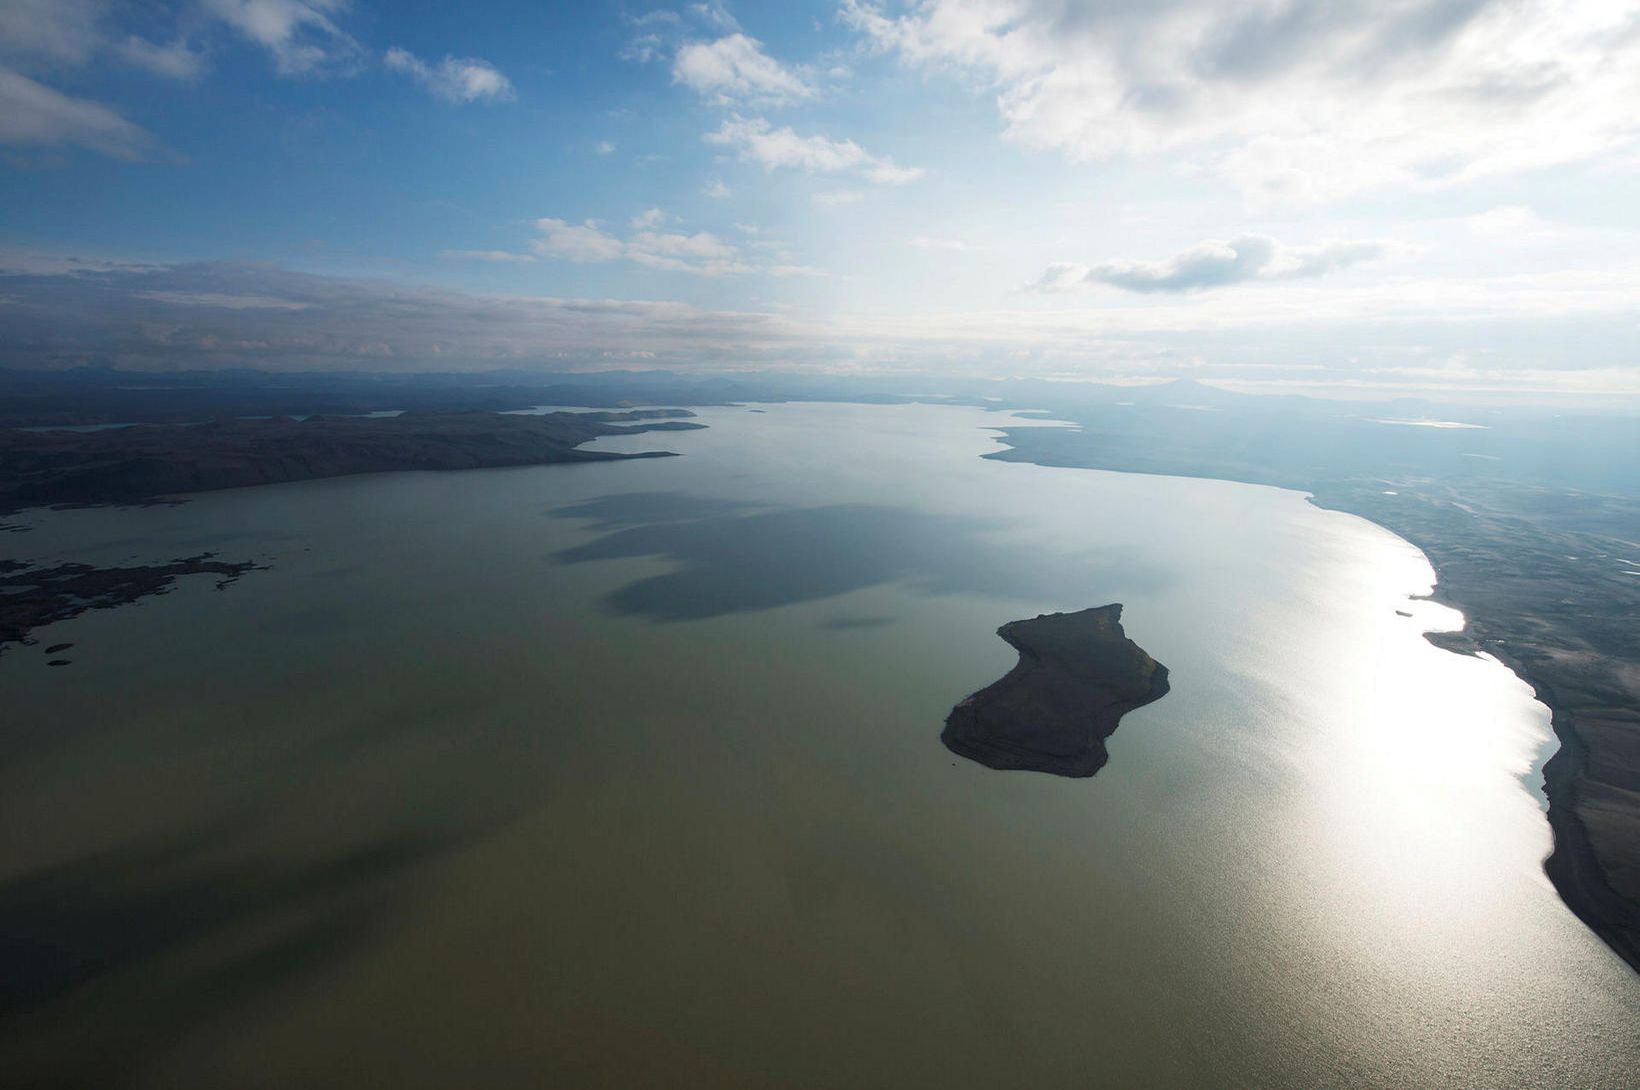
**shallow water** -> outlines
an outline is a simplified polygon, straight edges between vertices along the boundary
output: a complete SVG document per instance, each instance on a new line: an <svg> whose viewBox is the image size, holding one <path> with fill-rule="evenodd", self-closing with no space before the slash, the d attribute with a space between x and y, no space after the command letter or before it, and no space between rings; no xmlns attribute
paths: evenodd
<svg viewBox="0 0 1640 1090"><path fill-rule="evenodd" d="M272 563L221 593L199 578L170 595L53 626L40 642L75 641L70 668L48 669L38 647L0 657L0 921L10 949L0 1076L145 1086L840 1085L1290 1087L1629 1087L1640 1058L1640 980L1564 909L1539 869L1550 842L1535 779L1549 740L1546 710L1498 663L1440 652L1419 635L1462 618L1424 601L1433 573L1418 551L1379 528L1273 488L984 461L1002 416L956 407L776 405L702 411L708 431L601 439L610 449L676 449L683 458L465 473L370 476L213 494L174 508L38 513L12 554L112 562L217 552ZM1172 693L1124 719L1092 781L992 771L953 757L937 741L948 708L1013 664L1000 622L1120 600L1128 634L1171 669Z"/></svg>

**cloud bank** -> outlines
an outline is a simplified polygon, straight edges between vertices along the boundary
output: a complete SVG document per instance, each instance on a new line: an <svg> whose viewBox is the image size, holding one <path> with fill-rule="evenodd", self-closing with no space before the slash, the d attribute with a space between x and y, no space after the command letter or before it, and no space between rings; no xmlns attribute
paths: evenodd
<svg viewBox="0 0 1640 1090"><path fill-rule="evenodd" d="M873 47L918 68L948 71L994 94L1006 137L1030 148L1058 151L1074 161L1181 151L1254 197L1322 200L1385 184L1427 186L1572 162L1634 144L1640 135L1640 12L1633 5L1592 0L1401 0L1396 3L1178 0L1142 4L1065 0L924 0L904 12L873 0L843 0L842 16Z"/></svg>
<svg viewBox="0 0 1640 1090"><path fill-rule="evenodd" d="M1207 294L1187 308L1115 307L874 315L714 309L661 300L496 296L378 281L304 274L261 265L209 264L160 265L0 255L0 366L42 368L101 365L153 371L240 367L267 370L457 371L508 368L571 370L660 367L712 372L767 369L865 373L915 372L958 378L1027 376L1111 380L1186 376L1270 387L1369 392L1560 392L1640 401L1640 372L1634 368L1633 299L1640 295L1640 280L1593 272L1529 284L1505 277L1432 302L1427 285L1411 283L1386 291L1319 289L1303 280L1265 300Z"/></svg>

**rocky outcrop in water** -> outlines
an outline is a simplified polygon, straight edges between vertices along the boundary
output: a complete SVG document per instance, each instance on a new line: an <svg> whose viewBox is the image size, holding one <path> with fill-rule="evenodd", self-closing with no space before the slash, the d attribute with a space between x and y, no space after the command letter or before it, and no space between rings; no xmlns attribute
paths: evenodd
<svg viewBox="0 0 1640 1090"><path fill-rule="evenodd" d="M961 701L948 716L941 740L954 752L996 769L1024 769L1071 777L1090 777L1108 761L1105 743L1125 713L1162 697L1168 690L1168 671L1125 635L1120 622L1122 605L1113 604L1072 613L1049 614L1004 624L997 633L1019 652L1019 662L1001 679Z"/></svg>

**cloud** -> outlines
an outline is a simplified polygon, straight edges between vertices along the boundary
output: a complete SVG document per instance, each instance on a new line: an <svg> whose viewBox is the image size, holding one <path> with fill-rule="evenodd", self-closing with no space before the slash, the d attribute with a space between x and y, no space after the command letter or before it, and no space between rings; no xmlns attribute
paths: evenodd
<svg viewBox="0 0 1640 1090"><path fill-rule="evenodd" d="M753 271L737 247L708 232L689 234L653 230L664 214L653 209L632 220L633 232L629 238L621 239L607 232L594 221L572 224L557 218L543 218L535 221L541 236L530 244L537 254L578 263L601 263L627 261L649 268L708 276L741 274Z"/></svg>
<svg viewBox="0 0 1640 1090"><path fill-rule="evenodd" d="M595 153L601 156L605 156L613 153L616 149L616 145L608 141L599 141L594 147Z"/></svg>
<svg viewBox="0 0 1640 1090"><path fill-rule="evenodd" d="M193 49L185 39L179 38L168 45L160 45L136 35L129 35L115 47L118 54L129 63L156 76L190 82L199 77L206 67L204 54Z"/></svg>
<svg viewBox="0 0 1640 1090"><path fill-rule="evenodd" d="M844 190L842 191L830 191L814 193L813 200L816 204L826 207L835 207L858 203L864 200L865 195L858 191Z"/></svg>
<svg viewBox="0 0 1640 1090"><path fill-rule="evenodd" d="M0 6L0 60L19 68L79 66L87 62L104 43L104 32L100 24L104 11L103 5L93 0L5 0Z"/></svg>
<svg viewBox="0 0 1640 1090"><path fill-rule="evenodd" d="M490 263L531 263L537 259L530 255L498 250L445 250L440 253L441 259L475 261Z"/></svg>
<svg viewBox="0 0 1640 1090"><path fill-rule="evenodd" d="M152 148L155 142L147 132L100 103L65 95L16 72L0 68L0 144L58 147L80 147L125 160L141 160Z"/></svg>
<svg viewBox="0 0 1640 1090"><path fill-rule="evenodd" d="M1314 278L1386 255L1388 247L1377 241L1332 242L1316 247L1286 248L1268 236L1248 234L1228 241L1208 240L1163 262L1114 260L1091 267L1073 263L1055 263L1048 268L1032 289L1049 293L1073 291L1090 285L1102 284L1137 293L1178 293L1199 291L1251 281L1270 281Z"/></svg>
<svg viewBox="0 0 1640 1090"><path fill-rule="evenodd" d="M384 54L383 61L389 69L407 74L423 85L436 97L452 103L469 103L479 101L508 101L515 97L513 87L507 77L483 59L446 56L434 66L401 48L393 47Z"/></svg>
<svg viewBox="0 0 1640 1090"><path fill-rule="evenodd" d="M332 18L350 6L347 0L201 0L206 11L251 41L267 49L273 55L278 73L285 75L310 75L332 70L344 70L358 63L363 55L362 47L339 27Z"/></svg>
<svg viewBox="0 0 1640 1090"><path fill-rule="evenodd" d="M713 199L729 199L732 195L732 190L720 179L714 178L708 180L701 190L703 196Z"/></svg>
<svg viewBox="0 0 1640 1090"><path fill-rule="evenodd" d="M774 128L765 118L744 118L737 116L723 122L719 129L703 136L707 142L733 148L742 160L759 163L770 170L779 167L796 169L809 173L855 173L877 184L898 185L915 181L925 173L919 168L902 168L886 158L873 155L852 140L836 141L820 135L802 136L789 127Z"/></svg>
<svg viewBox="0 0 1640 1090"><path fill-rule="evenodd" d="M630 221L630 225L635 229L643 229L655 227L664 221L667 217L665 212L657 207L652 207L635 216Z"/></svg>
<svg viewBox="0 0 1640 1090"><path fill-rule="evenodd" d="M783 102L812 96L814 90L802 78L767 55L759 41L737 32L710 42L690 42L679 48L673 61L673 80L692 89L709 101L719 105L741 100Z"/></svg>
<svg viewBox="0 0 1640 1090"><path fill-rule="evenodd" d="M976 249L972 244L960 239L923 236L916 236L909 240L909 244L914 248L931 251L962 252L970 252Z"/></svg>
<svg viewBox="0 0 1640 1090"><path fill-rule="evenodd" d="M210 264L152 265L60 262L35 263L53 271L0 274L0 365L27 368L105 365L160 371L230 367L278 370L462 371L510 367L597 369L625 366L703 366L808 350L780 348L797 340L788 324L764 314L703 309L667 301L488 296L397 283L303 274L262 265Z"/></svg>
<svg viewBox="0 0 1640 1090"><path fill-rule="evenodd" d="M1414 281L1321 287L1312 281L1256 296L1213 292L1178 303L885 313L713 310L670 301L483 295L391 282L302 274L262 265L212 264L156 265L0 252L0 366L33 368L99 365L158 371L231 367L283 370L459 371L514 367L590 370L635 366L723 371L776 369L990 378L1025 375L1109 379L1180 376L1380 394L1419 391L1581 392L1640 403L1640 374L1633 368L1633 299L1640 296L1640 272L1590 268L1532 277L1497 276L1475 283Z"/></svg>
<svg viewBox="0 0 1640 1090"><path fill-rule="evenodd" d="M928 0L899 15L870 0L843 0L842 15L872 45L916 67L949 70L994 93L1006 137L1026 147L1056 151L1076 161L1177 152L1204 164L1255 198L1324 200L1378 185L1426 187L1582 160L1634 145L1640 133L1640 14L1630 5L1592 0L1403 0L1397 3L1221 3L1215 0L1098 4L1048 0Z"/></svg>

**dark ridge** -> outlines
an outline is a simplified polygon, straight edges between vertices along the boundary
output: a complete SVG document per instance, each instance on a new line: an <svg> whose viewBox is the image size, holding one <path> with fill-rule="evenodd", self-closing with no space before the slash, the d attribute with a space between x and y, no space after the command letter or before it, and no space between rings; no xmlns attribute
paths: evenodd
<svg viewBox="0 0 1640 1090"><path fill-rule="evenodd" d="M412 470L453 470L666 456L664 451L633 454L579 449L584 443L603 436L704 427L683 419L690 412L675 409L530 415L487 413L408 413L391 417L328 417L219 420L195 425L141 425L88 432L0 430L0 514L33 506L136 504L178 494L367 473Z"/></svg>

